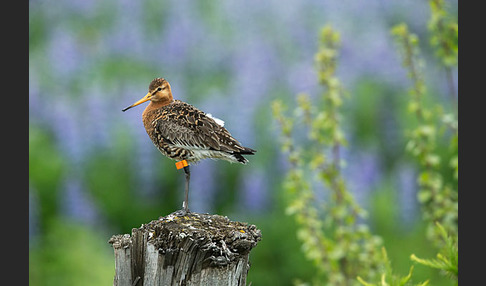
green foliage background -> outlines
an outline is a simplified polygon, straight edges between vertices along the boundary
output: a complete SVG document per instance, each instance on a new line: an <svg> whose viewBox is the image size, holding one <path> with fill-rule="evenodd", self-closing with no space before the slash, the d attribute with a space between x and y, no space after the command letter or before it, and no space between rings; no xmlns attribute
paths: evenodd
<svg viewBox="0 0 486 286"><path fill-rule="evenodd" d="M210 1L29 1L29 281L31 285L113 285L114 255L107 241L113 234L130 233L131 229L180 208L183 194L183 177L170 160L162 157L147 138L140 119L142 107L123 114L120 110L142 97L153 77L167 77L176 96L224 120L231 133L245 145L259 150L247 166L208 161L193 166L191 194L192 211L216 213L255 224L262 230L263 239L251 253L251 267L248 279L254 285L343 285L365 283L380 285L383 273L389 285L398 285L414 266L407 284L457 285L457 182L457 1L413 1L409 3L341 3L330 1L233 1L226 3ZM333 205L333 182L339 182L345 203ZM343 258L362 262L347 273L339 265ZM321 164L333 161L333 146L339 145L339 159L319 173ZM296 145L307 152L305 156L293 150ZM334 218L346 220L342 230ZM335 121L325 115L335 111Z"/></svg>

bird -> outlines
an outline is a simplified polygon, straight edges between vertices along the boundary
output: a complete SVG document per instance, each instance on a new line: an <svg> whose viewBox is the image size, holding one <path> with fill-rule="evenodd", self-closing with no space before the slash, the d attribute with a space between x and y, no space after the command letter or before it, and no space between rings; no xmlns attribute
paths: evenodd
<svg viewBox="0 0 486 286"><path fill-rule="evenodd" d="M182 214L190 213L188 202L190 175L190 164L195 164L204 159L224 160L233 163L247 164L248 160L242 155L254 155L256 150L244 146L236 140L224 126L224 122L208 113L206 113L187 103L173 98L170 84L165 78L154 78L149 85L148 92L144 97L122 110L123 112L150 100L142 114L143 125L152 142L163 155L177 162L175 166L179 169L183 168L185 173L185 196L182 206Z"/></svg>

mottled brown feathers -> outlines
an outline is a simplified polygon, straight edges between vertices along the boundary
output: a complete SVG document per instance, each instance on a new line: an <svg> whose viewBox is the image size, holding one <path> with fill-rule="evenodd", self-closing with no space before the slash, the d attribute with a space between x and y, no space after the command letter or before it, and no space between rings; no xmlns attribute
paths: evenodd
<svg viewBox="0 0 486 286"><path fill-rule="evenodd" d="M181 160L185 159L191 162L196 162L205 158L223 159L236 162L245 163L248 161L240 154L246 154L250 155L254 154L255 150L241 146L239 142L231 136L228 130L218 124L215 120L193 106L178 100L176 100L171 103L156 109L152 109L145 114L144 123L148 133L153 142L164 155L176 160Z"/></svg>

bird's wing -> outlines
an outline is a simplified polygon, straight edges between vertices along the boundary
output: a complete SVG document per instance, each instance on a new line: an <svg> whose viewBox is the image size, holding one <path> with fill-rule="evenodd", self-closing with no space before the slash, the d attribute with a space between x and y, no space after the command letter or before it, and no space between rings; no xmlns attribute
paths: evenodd
<svg viewBox="0 0 486 286"><path fill-rule="evenodd" d="M241 145L224 127L220 125L211 117L189 104L176 100L175 102L161 108L158 115L152 123L155 127L155 131L162 137L165 142L185 148L209 149L230 152L244 152L246 148Z"/></svg>

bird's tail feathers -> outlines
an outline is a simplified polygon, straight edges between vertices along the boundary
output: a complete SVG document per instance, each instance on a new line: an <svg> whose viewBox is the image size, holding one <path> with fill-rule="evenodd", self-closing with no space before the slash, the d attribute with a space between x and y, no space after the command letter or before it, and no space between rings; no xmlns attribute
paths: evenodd
<svg viewBox="0 0 486 286"><path fill-rule="evenodd" d="M238 152L233 152L233 155L236 160L240 163L244 164L248 163L248 159L247 159L241 155L254 155L256 151L256 150L246 147L244 147L244 149Z"/></svg>
<svg viewBox="0 0 486 286"><path fill-rule="evenodd" d="M245 149L241 151L238 152L241 154L250 155L254 155L254 153L258 151L255 150L247 147L242 147Z"/></svg>

